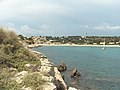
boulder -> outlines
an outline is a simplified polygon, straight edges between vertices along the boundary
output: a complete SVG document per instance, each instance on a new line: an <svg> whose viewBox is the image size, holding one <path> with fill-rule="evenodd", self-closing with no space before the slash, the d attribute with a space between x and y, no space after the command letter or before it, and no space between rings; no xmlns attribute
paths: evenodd
<svg viewBox="0 0 120 90"><path fill-rule="evenodd" d="M67 66L64 62L62 63L57 67L60 72L62 71L66 71L67 70Z"/></svg>
<svg viewBox="0 0 120 90"><path fill-rule="evenodd" d="M78 73L78 70L76 68L72 70L71 73L71 77L80 77L81 75L79 71Z"/></svg>

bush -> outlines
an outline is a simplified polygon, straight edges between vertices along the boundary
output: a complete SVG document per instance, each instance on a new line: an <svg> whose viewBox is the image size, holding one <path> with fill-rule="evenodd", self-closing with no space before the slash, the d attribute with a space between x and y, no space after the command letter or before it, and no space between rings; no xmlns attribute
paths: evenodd
<svg viewBox="0 0 120 90"><path fill-rule="evenodd" d="M0 68L1 68L14 67L14 66L11 59L9 55L5 54L1 49L0 51Z"/></svg>
<svg viewBox="0 0 120 90"><path fill-rule="evenodd" d="M7 35L3 29L0 29L0 44L4 43L7 36Z"/></svg>
<svg viewBox="0 0 120 90"><path fill-rule="evenodd" d="M39 59L38 59L28 50L24 48L22 44L18 41L18 37L13 31L9 31L2 29L0 29L0 64L1 66L6 68L7 67L14 67L18 69L20 71L26 69L25 66L25 64L29 63L32 64L37 64L35 65L40 66L40 64L41 64Z"/></svg>
<svg viewBox="0 0 120 90"><path fill-rule="evenodd" d="M25 67L25 64L33 64L34 68L34 69L38 69L38 68L41 64L40 60L33 54L27 49L24 48L22 44L18 41L18 37L17 36L14 32L5 30L4 29L0 29L0 90L21 90L21 85L17 84L18 83L14 80L12 80L12 76L13 78L16 72L10 72L9 70L10 68L14 68L17 69L18 72L24 70L29 70L29 69ZM40 88L42 87L38 85L40 85L44 82L38 74L34 74L36 75L29 75L29 76L25 78L24 83L24 85L29 86L33 88L36 88L34 89L32 90L37 90L37 88ZM42 89L38 89L40 90Z"/></svg>
<svg viewBox="0 0 120 90"><path fill-rule="evenodd" d="M33 90L43 90L42 85L47 82L44 80L42 80L42 76L40 74L36 73L35 73L31 75L30 74L25 77L22 84L24 85L22 86L29 87Z"/></svg>
<svg viewBox="0 0 120 90"><path fill-rule="evenodd" d="M18 41L18 36L12 31L8 31L1 28L0 31L0 44L11 44L15 45Z"/></svg>
<svg viewBox="0 0 120 90"><path fill-rule="evenodd" d="M16 84L18 83L14 80L12 80L12 78L15 74L17 72L13 71L11 72L9 69L5 68L1 70L0 73L0 90L21 90L22 86L20 84Z"/></svg>

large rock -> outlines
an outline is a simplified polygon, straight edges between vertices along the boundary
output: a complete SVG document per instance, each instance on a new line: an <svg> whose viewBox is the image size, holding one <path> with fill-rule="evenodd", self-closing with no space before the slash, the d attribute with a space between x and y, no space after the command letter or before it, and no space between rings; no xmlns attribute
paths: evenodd
<svg viewBox="0 0 120 90"><path fill-rule="evenodd" d="M78 73L78 70L76 68L72 70L71 73L71 77L75 77L79 76L80 78L81 75L79 71Z"/></svg>
<svg viewBox="0 0 120 90"><path fill-rule="evenodd" d="M46 81L47 82L42 85L42 88L44 88L44 90L67 90L67 86L64 81L62 77L60 72L58 70L56 66L55 68L53 63L52 63L46 58L45 57L44 59L40 57L43 56L42 54L35 51L36 52L32 51L36 54L38 54L35 56L39 57L40 61L41 61L41 65L39 69L39 71L42 75L43 73L42 79ZM62 66L65 71L67 68L66 64L64 63L63 63L59 66L61 67ZM28 67L31 65L27 65Z"/></svg>
<svg viewBox="0 0 120 90"><path fill-rule="evenodd" d="M60 72L63 71L67 70L67 66L64 62L62 63L57 67Z"/></svg>
<svg viewBox="0 0 120 90"><path fill-rule="evenodd" d="M57 88L61 88L61 87L65 89L63 90L67 90L67 86L62 77L60 72L58 71L57 67L54 67L55 76L56 82L56 83Z"/></svg>

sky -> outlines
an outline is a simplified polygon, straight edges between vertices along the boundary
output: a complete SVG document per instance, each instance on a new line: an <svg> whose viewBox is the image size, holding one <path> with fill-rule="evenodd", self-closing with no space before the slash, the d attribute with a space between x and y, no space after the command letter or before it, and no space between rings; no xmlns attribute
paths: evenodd
<svg viewBox="0 0 120 90"><path fill-rule="evenodd" d="M86 33L90 36L119 36L120 34L120 0L0 0L0 26L3 27L11 29L9 30L14 30L17 34L21 34L27 36L47 36L45 35L54 36L61 36L78 35L82 36Z"/></svg>

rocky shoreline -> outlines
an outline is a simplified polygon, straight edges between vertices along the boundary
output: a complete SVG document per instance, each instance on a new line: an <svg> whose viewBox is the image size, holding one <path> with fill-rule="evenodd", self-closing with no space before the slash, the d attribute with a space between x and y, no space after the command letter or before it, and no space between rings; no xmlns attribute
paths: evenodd
<svg viewBox="0 0 120 90"><path fill-rule="evenodd" d="M39 52L31 50L31 49L28 50L33 53L34 53L35 56L40 59L41 63L41 66L39 70L40 73L45 73L50 75L48 76L44 76L44 75L41 77L47 81L47 84L45 85L43 85L44 90L78 90L76 88L72 87L67 87L66 83L65 82L62 77L61 73L58 71L57 67L55 67L53 63L48 60L46 56Z"/></svg>
<svg viewBox="0 0 120 90"><path fill-rule="evenodd" d="M48 90L57 90L57 89L56 85L57 86L56 84L58 83L62 85L62 87L60 86L57 88L60 88L61 87L62 89L63 86L64 90L67 90L67 86L62 78L61 74L60 73L57 69L58 68L54 67L53 63L49 61L46 57L47 56L45 56L39 52L35 51L30 50L32 51L30 52L32 52L36 55L38 56L36 57L39 57L41 61L41 65L40 72L45 73L49 73L50 75L50 77L45 77L43 78L47 78L49 82L49 85L47 86L45 85L44 89L46 90L50 89ZM51 83L53 84L50 84Z"/></svg>

